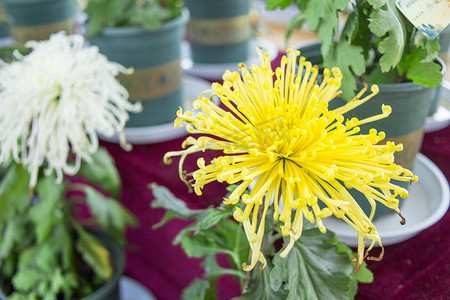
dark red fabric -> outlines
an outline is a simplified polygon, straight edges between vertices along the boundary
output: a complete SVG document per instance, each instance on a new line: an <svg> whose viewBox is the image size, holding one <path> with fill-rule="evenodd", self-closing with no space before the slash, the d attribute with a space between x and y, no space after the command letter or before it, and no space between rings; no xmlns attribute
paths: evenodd
<svg viewBox="0 0 450 300"><path fill-rule="evenodd" d="M177 161L168 166L163 164L163 157L166 152L180 149L184 137L167 142L145 145L135 145L130 153L125 152L116 144L103 142L116 161L123 182L122 203L138 217L140 224L138 228L130 229L127 234L130 245L127 251L126 275L136 279L149 288L159 300L179 300L181 291L195 278L202 275L201 260L186 257L181 247L172 245L172 241L178 231L188 224L186 221L174 220L156 230L151 227L160 221L164 213L164 209L153 209L149 206L154 197L147 186L153 182L167 187L178 197L182 199L192 208L200 208L220 203L226 192L224 184L212 183L206 186L201 197L188 193L188 189L179 179ZM376 280L371 284L361 284L358 291L357 299L450 299L450 242L449 238L450 217L449 212L436 224L409 240L398 244L386 247L384 259L380 262L369 262L369 267L373 272ZM450 126L439 131L425 134L422 152L442 169L448 181L450 177ZM234 279L222 278L218 285L219 299L229 299L239 294L239 285ZM196 158L192 157L187 160L185 165L188 171L196 169ZM210 158L213 153L201 153ZM220 257L223 263L224 257Z"/></svg>

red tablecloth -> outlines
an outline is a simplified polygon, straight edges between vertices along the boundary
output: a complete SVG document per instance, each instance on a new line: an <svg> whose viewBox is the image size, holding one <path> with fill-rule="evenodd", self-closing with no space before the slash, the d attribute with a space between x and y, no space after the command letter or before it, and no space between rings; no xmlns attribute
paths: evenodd
<svg viewBox="0 0 450 300"><path fill-rule="evenodd" d="M220 203L226 192L225 185L214 183L207 185L201 197L189 193L185 185L179 179L177 162L168 166L163 164L163 156L168 151L180 149L184 137L166 142L144 145L135 145L130 153L124 152L117 144L103 143L115 159L123 181L123 190L121 201L138 217L140 224L139 228L129 230L127 234L130 245L127 251L126 275L136 279L149 288L159 300L179 300L181 291L196 277L201 276L202 272L199 259L187 258L181 247L172 245L172 239L188 222L175 220L156 230L151 226L160 221L164 213L164 209L150 209L150 203L154 198L147 186L153 182L167 187L178 197L186 201L190 208L200 208ZM385 247L385 256L381 262L368 262L369 268L373 271L375 278L373 284L360 284L357 299L450 299L450 242L449 238L450 228L450 216L448 212L440 221L409 240L395 245ZM433 161L444 173L447 179L450 180L450 126L442 130L426 134L421 152ZM224 279L218 284L218 294L220 299L229 299L239 294L239 285L234 280ZM185 164L188 171L196 168L196 159L192 157ZM212 153L203 153L204 156Z"/></svg>

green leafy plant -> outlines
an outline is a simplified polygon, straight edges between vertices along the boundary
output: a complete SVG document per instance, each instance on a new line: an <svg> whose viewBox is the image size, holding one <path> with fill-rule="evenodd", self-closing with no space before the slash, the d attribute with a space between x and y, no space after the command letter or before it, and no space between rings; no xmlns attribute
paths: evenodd
<svg viewBox="0 0 450 300"><path fill-rule="evenodd" d="M281 230L267 217L263 247L263 251L268 258L268 264L265 270L261 271L256 268L249 272L242 271L241 262L249 260L249 247L242 229L242 223L236 222L233 218L233 207L224 205L198 210L190 210L183 201L176 198L166 187L150 184L151 188L155 197L151 207L167 209L167 211L161 222L155 225L155 229L174 218L195 220L190 225L180 231L174 239L173 244L181 246L189 257L203 258L204 277L195 279L182 293L182 299L217 299L215 288L218 277L225 275L232 275L241 283L242 295L234 300L259 299L352 299L356 293L358 282L368 283L373 281L373 276L364 263L358 274L353 272L354 264L351 259L356 256L348 247L338 241L332 232L321 233L318 228L311 226L305 226L301 237L295 244L294 248L284 260L279 256L281 246L283 242ZM230 268L225 268L218 265L215 256L220 253L226 254L229 259ZM230 192L237 186L229 186Z"/></svg>
<svg viewBox="0 0 450 300"><path fill-rule="evenodd" d="M350 0L327 0L323 1L305 0L267 0L266 7L270 10L279 7L283 9L295 3L299 9L299 13L290 20L285 37L289 37L293 29L302 27L306 22L309 29L317 34L320 43L324 67L336 66L340 68L346 81L342 83L341 89L345 98L351 99L355 92L357 79L374 83L392 83L410 80L420 85L432 87L439 85L443 76L440 71L440 66L433 61L439 52L438 39L429 40L409 22L397 8L394 0L357 0L352 2L351 10L349 6ZM339 33L340 19L343 15L346 20L342 30Z"/></svg>
<svg viewBox="0 0 450 300"><path fill-rule="evenodd" d="M6 293L10 294L9 299L79 299L90 294L101 286L112 276L114 265L109 252L95 233L87 228L102 229L119 244L124 245L124 231L128 225L136 225L135 218L116 199L120 192L120 179L113 160L105 150L99 148L92 158L92 162L83 164L77 177L59 183L54 174L47 176L39 176L35 191L30 193L28 185L30 177L26 169L17 164L11 164L4 169L4 176L0 185L0 264L1 285ZM77 217L77 212L84 207L88 208L93 216L84 219ZM88 179L90 184L85 183Z"/></svg>
<svg viewBox="0 0 450 300"><path fill-rule="evenodd" d="M138 224L135 217L119 203L120 179L113 159L106 150L100 147L97 134L107 134L121 133L128 115L128 111L139 110L141 105L128 103L126 90L115 77L123 66L109 62L103 55L86 47L82 36L59 32L51 36L49 40L29 42L26 50L10 48L1 53L0 86L0 189L0 297L14 300L29 299L81 299L91 294L120 272L121 257L119 248L125 244L125 228ZM122 147L129 149L129 145L122 136ZM107 84L110 92L101 88ZM21 80L23 74L27 74L27 78ZM92 67L93 60L97 66Z"/></svg>
<svg viewBox="0 0 450 300"><path fill-rule="evenodd" d="M183 4L183 0L89 0L84 11L89 15L89 24L88 35L91 37L101 32L106 27L135 26L139 26L151 31L156 30L165 22L181 15Z"/></svg>

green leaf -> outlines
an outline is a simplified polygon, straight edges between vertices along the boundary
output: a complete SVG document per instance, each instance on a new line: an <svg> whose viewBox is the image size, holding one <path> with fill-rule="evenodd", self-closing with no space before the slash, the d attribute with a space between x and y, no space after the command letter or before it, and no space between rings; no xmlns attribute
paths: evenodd
<svg viewBox="0 0 450 300"><path fill-rule="evenodd" d="M342 82L341 89L343 93L342 98L349 100L354 97L356 88L356 75L361 75L365 70L365 60L362 53L363 49L359 46L351 45L341 39L338 43L334 43L329 53L326 57L324 55L324 66L330 68L335 67L339 67L342 73L344 79Z"/></svg>
<svg viewBox="0 0 450 300"><path fill-rule="evenodd" d="M341 7L343 2L350 2L348 1L339 1L335 2L334 0L323 0L321 1L308 1L305 12L306 12L306 20L307 20L309 29L315 32L317 35L321 44L321 50L323 55L327 56L334 39L338 32L339 23L338 14L338 8Z"/></svg>
<svg viewBox="0 0 450 300"><path fill-rule="evenodd" d="M369 4L375 9L379 9L384 5L385 5L388 0L368 0Z"/></svg>
<svg viewBox="0 0 450 300"><path fill-rule="evenodd" d="M67 227L63 224L60 224L54 227L53 236L51 242L55 252L60 253L61 257L61 264L64 270L73 268L73 257L74 253L73 248L73 239Z"/></svg>
<svg viewBox="0 0 450 300"><path fill-rule="evenodd" d="M13 218L8 222L7 222L2 234L0 242L0 262L10 256L14 252L18 245L24 240L28 233L25 227L25 218Z"/></svg>
<svg viewBox="0 0 450 300"><path fill-rule="evenodd" d="M288 39L292 33L293 30L301 28L306 21L306 17L305 13L301 12L300 12L296 14L289 22L286 29L285 38Z"/></svg>
<svg viewBox="0 0 450 300"><path fill-rule="evenodd" d="M137 226L137 221L131 213L116 200L105 196L93 188L85 185L86 201L95 217L96 217L98 222L111 236L115 241L122 243L124 242L124 232L127 226Z"/></svg>
<svg viewBox="0 0 450 300"><path fill-rule="evenodd" d="M27 171L20 165L12 165L7 172L0 184L0 229L5 221L12 219L16 212L23 212L30 203L29 192L29 183L30 177Z"/></svg>
<svg viewBox="0 0 450 300"><path fill-rule="evenodd" d="M38 203L32 206L29 211L30 217L34 224L38 243L40 243L49 236L54 226L61 221L64 217L63 213L59 207L58 209L58 204L62 205L61 201L65 191L66 183L58 183L54 174L51 175L39 180L37 184L38 198Z"/></svg>
<svg viewBox="0 0 450 300"><path fill-rule="evenodd" d="M217 277L223 275L231 275L241 279L245 279L246 275L246 274L241 268L237 269L232 269L220 267L217 263L215 255L207 255L205 259L202 263L203 266L205 270L208 277Z"/></svg>
<svg viewBox="0 0 450 300"><path fill-rule="evenodd" d="M28 292L34 289L34 288L42 279L42 274L40 271L32 269L26 269L22 270L20 268L12 279L12 283L14 287L17 291L24 292Z"/></svg>
<svg viewBox="0 0 450 300"><path fill-rule="evenodd" d="M280 290L276 291L271 288L270 281L271 269L269 264L266 269L258 273L257 279L256 286L241 296L233 299L234 300L252 300L256 299L260 300L285 300L288 294L286 290Z"/></svg>
<svg viewBox="0 0 450 300"><path fill-rule="evenodd" d="M208 289L209 289L209 283L207 280L196 278L198 279L193 280L191 284L186 288L183 290L181 298L184 300L205 299L206 294Z"/></svg>
<svg viewBox="0 0 450 300"><path fill-rule="evenodd" d="M396 68L384 73L381 70L379 65L376 65L374 69L366 76L364 78L365 81L368 82L375 84L381 84L394 83L399 78L399 74L398 73L397 68Z"/></svg>
<svg viewBox="0 0 450 300"><path fill-rule="evenodd" d="M282 9L283 9L291 5L294 1L295 0L267 0L266 3L266 9L269 10L274 10L278 7L280 7Z"/></svg>
<svg viewBox="0 0 450 300"><path fill-rule="evenodd" d="M153 183L148 186L152 191L155 199L151 204L151 208L163 208L174 213L171 217L175 217L186 220L197 216L204 212L201 210L195 210L189 209L184 201L175 197L166 187L155 184L157 183ZM165 219L169 220L172 218L165 217Z"/></svg>
<svg viewBox="0 0 450 300"><path fill-rule="evenodd" d="M417 48L421 48L421 47L425 49L427 54L425 58L423 59L426 61L433 61L439 53L440 49L439 39L435 39L431 40L427 38L424 34L419 31L415 31L414 42L414 46Z"/></svg>
<svg viewBox="0 0 450 300"><path fill-rule="evenodd" d="M271 286L275 291L282 290L288 290L288 297L285 299L346 299L350 289L352 268L348 256L344 253L338 253L336 246L328 242L334 238L334 234L330 232L323 234L316 228L304 229L301 237L296 243L286 258L281 258L278 253L273 260L274 267L270 273L270 278Z"/></svg>
<svg viewBox="0 0 450 300"><path fill-rule="evenodd" d="M228 218L233 215L233 206L229 205L223 206L225 205L223 205L213 208L205 209L203 214L198 216L198 221L196 225L196 231L197 231L210 228L217 224L224 219Z"/></svg>
<svg viewBox="0 0 450 300"><path fill-rule="evenodd" d="M416 48L414 51L404 56L401 62L398 66L398 71L402 74L406 73L406 77L411 80L415 83L420 85L432 87L439 85L442 81L443 75L440 71L440 66L434 62L430 62L426 61L427 54L427 50L424 48Z"/></svg>
<svg viewBox="0 0 450 300"><path fill-rule="evenodd" d="M370 15L370 22L369 27L372 33L382 40L378 45L378 50L382 55L379 61L382 71L386 72L397 65L400 61L402 57L404 49L406 34L403 29L405 25L401 14L397 9L395 5L395 0L387 0L386 2L385 9L375 9Z"/></svg>
<svg viewBox="0 0 450 300"><path fill-rule="evenodd" d="M113 197L118 198L120 191L120 177L115 165L115 163L113 159L105 149L100 148L91 156L92 160L90 163L84 161L80 169L80 173L90 182L100 186L104 192L111 194Z"/></svg>
<svg viewBox="0 0 450 300"><path fill-rule="evenodd" d="M76 226L75 228L78 234L78 238L76 242L76 248L82 256L83 260L88 264L99 277L105 280L109 279L113 273L113 269L110 257L110 253L97 237L89 233L79 226Z"/></svg>
<svg viewBox="0 0 450 300"><path fill-rule="evenodd" d="M184 238L182 241L182 246L184 250L189 257L195 257L200 258L207 255L211 254L220 253L225 253L229 254L232 253L231 251L219 246L213 237L204 235L197 234L192 236L188 238Z"/></svg>
<svg viewBox="0 0 450 300"><path fill-rule="evenodd" d="M7 298L9 299L7 300L37 300L38 298L39 297L34 293L26 294L15 292Z"/></svg>
<svg viewBox="0 0 450 300"><path fill-rule="evenodd" d="M369 283L373 282L373 273L367 268L367 264L364 260L362 265L357 273L353 272L351 274L351 278L352 278L348 295L350 299L353 299L357 292L358 282ZM349 247L344 244L340 242L335 238L329 242L336 245L338 253L344 253L348 256L349 260L357 257L357 254L353 252ZM355 267L356 263L352 261L351 263L353 268Z"/></svg>

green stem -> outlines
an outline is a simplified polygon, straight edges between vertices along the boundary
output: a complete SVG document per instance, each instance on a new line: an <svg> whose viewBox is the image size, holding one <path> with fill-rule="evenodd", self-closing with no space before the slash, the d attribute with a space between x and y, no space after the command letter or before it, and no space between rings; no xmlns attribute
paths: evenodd
<svg viewBox="0 0 450 300"><path fill-rule="evenodd" d="M206 294L205 295L205 300L217 300L217 296L216 287L217 276L212 276L207 279L209 283L209 289L208 289Z"/></svg>

